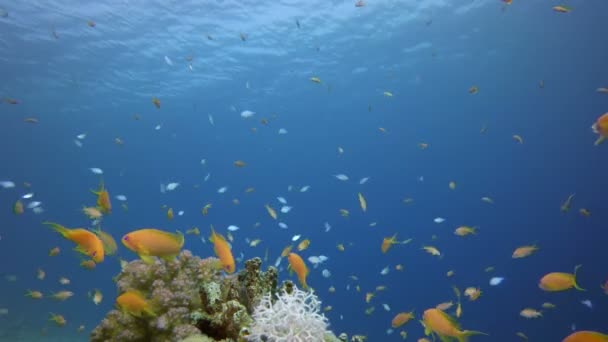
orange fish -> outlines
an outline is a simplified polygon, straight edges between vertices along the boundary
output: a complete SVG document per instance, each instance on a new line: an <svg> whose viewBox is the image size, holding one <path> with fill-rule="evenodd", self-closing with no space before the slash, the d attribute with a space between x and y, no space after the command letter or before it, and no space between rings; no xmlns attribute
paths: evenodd
<svg viewBox="0 0 608 342"><path fill-rule="evenodd" d="M104 260L104 251L102 241L93 233L85 229L81 228L69 229L59 224L50 222L46 222L43 224L49 225L57 232L67 239L77 244L76 251L92 258L97 264Z"/></svg>
<svg viewBox="0 0 608 342"><path fill-rule="evenodd" d="M116 300L116 304L122 311L130 314L137 317L141 317L144 313L151 316L156 316L155 312L150 304L141 293L135 290L130 290L120 295Z"/></svg>
<svg viewBox="0 0 608 342"><path fill-rule="evenodd" d="M528 246L523 246L516 248L512 254L512 258L521 258L528 257L539 249L536 245L526 245Z"/></svg>
<svg viewBox="0 0 608 342"><path fill-rule="evenodd" d="M608 136L608 112L606 113L605 113L597 119L595 123L591 127L594 133L599 135L598 139L594 142L596 146L603 142Z"/></svg>
<svg viewBox="0 0 608 342"><path fill-rule="evenodd" d="M602 334L598 332L590 331L577 331L566 337L562 342L604 342L608 341L608 335Z"/></svg>
<svg viewBox="0 0 608 342"><path fill-rule="evenodd" d="M288 256L288 260L289 264L291 270L295 272L297 276L301 286L305 289L308 287L306 282L306 278L309 272L309 271L303 259L298 255L294 253L290 253Z"/></svg>
<svg viewBox="0 0 608 342"><path fill-rule="evenodd" d="M456 320L441 310L434 308L426 310L423 315L422 323L425 329L425 334L428 336L432 334L438 335L441 340L445 340L456 339L460 342L466 342L471 335L487 335L477 331L461 330Z"/></svg>
<svg viewBox="0 0 608 342"><path fill-rule="evenodd" d="M216 255L219 259L225 272L230 274L235 272L235 261L228 243L225 239L221 234L216 233L212 226L211 231L210 241L214 244L214 251Z"/></svg>
<svg viewBox="0 0 608 342"><path fill-rule="evenodd" d="M153 99L152 97L152 102L157 109L160 109L161 105L161 103L159 99L155 97Z"/></svg>
<svg viewBox="0 0 608 342"><path fill-rule="evenodd" d="M505 4L509 5L512 4L512 0L502 0Z"/></svg>
<svg viewBox="0 0 608 342"><path fill-rule="evenodd" d="M146 264L151 264L155 261L152 257L159 257L168 261L172 260L176 257L183 246L184 242L184 235L179 231L175 234L151 228L147 228L130 232L123 236L121 240L124 246L137 254Z"/></svg>
<svg viewBox="0 0 608 342"><path fill-rule="evenodd" d="M384 237L381 245L381 249L382 253L387 253L387 252L392 246L393 245L398 243L397 239L396 241L397 234L396 234L391 237Z"/></svg>
<svg viewBox="0 0 608 342"><path fill-rule="evenodd" d="M103 182L101 182L100 187L98 191L91 190L91 192L97 195L97 206L101 212L105 214L109 214L110 213L112 208L108 191L105 188Z"/></svg>
<svg viewBox="0 0 608 342"><path fill-rule="evenodd" d="M400 327L410 321L410 320L414 318L414 316L413 311L411 312L402 312L397 314L392 320L391 324L392 328L396 328Z"/></svg>
<svg viewBox="0 0 608 342"><path fill-rule="evenodd" d="M96 265L94 261L90 260L83 260L80 264L81 267L85 269L90 270L94 269Z"/></svg>
<svg viewBox="0 0 608 342"><path fill-rule="evenodd" d="M554 292L567 290L573 288L582 291L586 290L580 287L576 282L576 274L581 265L577 265L574 270L574 274L559 272L555 272L549 273L542 277L539 283L539 288L545 291Z"/></svg>

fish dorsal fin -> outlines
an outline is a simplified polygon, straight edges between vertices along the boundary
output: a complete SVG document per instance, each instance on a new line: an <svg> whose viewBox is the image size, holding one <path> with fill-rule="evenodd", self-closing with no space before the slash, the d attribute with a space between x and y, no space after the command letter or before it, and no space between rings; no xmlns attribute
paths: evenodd
<svg viewBox="0 0 608 342"><path fill-rule="evenodd" d="M178 229L175 234L172 234L175 240L181 248L184 244L185 240L184 236Z"/></svg>
<svg viewBox="0 0 608 342"><path fill-rule="evenodd" d="M162 235L179 243L181 242L183 245L183 234L177 230L176 233L173 233L160 230L156 230L156 232L160 235Z"/></svg>
<svg viewBox="0 0 608 342"><path fill-rule="evenodd" d="M217 236L217 234L214 229L213 225L210 226L211 230L211 234L209 238L209 240L210 242L215 243L215 241L214 241Z"/></svg>

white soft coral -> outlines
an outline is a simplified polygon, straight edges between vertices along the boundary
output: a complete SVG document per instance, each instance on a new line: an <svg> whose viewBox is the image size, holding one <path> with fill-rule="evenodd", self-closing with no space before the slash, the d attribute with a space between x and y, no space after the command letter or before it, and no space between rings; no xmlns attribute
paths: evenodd
<svg viewBox="0 0 608 342"><path fill-rule="evenodd" d="M282 292L274 303L270 294L263 297L260 303L255 309L253 315L253 323L250 328L249 341L258 342L262 341L275 342L314 342L323 341L327 331L328 323L326 317L320 313L321 303L312 291L303 291L294 286L291 293Z"/></svg>

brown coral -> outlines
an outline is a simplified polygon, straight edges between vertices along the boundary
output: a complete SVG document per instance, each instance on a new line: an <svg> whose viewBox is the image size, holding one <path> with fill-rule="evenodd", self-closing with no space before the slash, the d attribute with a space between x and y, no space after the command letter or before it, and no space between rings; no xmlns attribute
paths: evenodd
<svg viewBox="0 0 608 342"><path fill-rule="evenodd" d="M266 273L261 271L261 259L255 258L245 262L246 268L236 275L223 276L217 267L218 263L216 258L201 259L193 255L188 251L183 251L174 261L168 262L158 260L153 264L148 265L139 260L130 262L116 278L117 286L120 293L132 288L147 294L158 316L138 318L132 316L128 313L115 310L110 311L98 327L94 329L91 335L91 342L102 341L179 341L193 335L204 335L215 341L226 340L238 340L242 329L251 323L251 313L264 294L276 292L277 270L271 267Z"/></svg>

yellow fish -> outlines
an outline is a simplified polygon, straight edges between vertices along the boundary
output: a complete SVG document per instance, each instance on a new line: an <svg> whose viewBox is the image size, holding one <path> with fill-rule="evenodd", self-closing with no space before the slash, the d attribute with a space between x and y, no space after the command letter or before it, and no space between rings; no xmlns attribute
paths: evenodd
<svg viewBox="0 0 608 342"><path fill-rule="evenodd" d="M63 316L58 314L50 313L51 317L49 320L55 322L56 325L59 326L64 326L67 322Z"/></svg>
<svg viewBox="0 0 608 342"><path fill-rule="evenodd" d="M306 249L307 249L310 244L310 240L309 239L305 239L299 243L297 247L298 251L302 251Z"/></svg>
<svg viewBox="0 0 608 342"><path fill-rule="evenodd" d="M24 213L24 208L23 203L19 200L17 200L14 205L13 208L13 213L17 215L20 215Z"/></svg>
<svg viewBox="0 0 608 342"><path fill-rule="evenodd" d="M108 233L101 230L101 228L96 228L98 229L92 229L92 230L98 237L101 241L106 255L114 255L116 252L117 248L117 244L113 237Z"/></svg>
<svg viewBox="0 0 608 342"><path fill-rule="evenodd" d="M260 244L262 240L260 239L255 239L251 241L249 245L251 246L249 247L255 247Z"/></svg>
<svg viewBox="0 0 608 342"><path fill-rule="evenodd" d="M367 208L367 204L366 200L362 194L362 193L359 192L358 194L358 198L359 200L360 206L363 212L366 212Z"/></svg>
<svg viewBox="0 0 608 342"><path fill-rule="evenodd" d="M292 249L292 245L289 245L283 249L281 255L281 257L286 257L290 254Z"/></svg>
<svg viewBox="0 0 608 342"><path fill-rule="evenodd" d="M441 254L439 250L435 247L431 246L423 246L422 249L426 251L428 253L435 256L441 256Z"/></svg>
<svg viewBox="0 0 608 342"><path fill-rule="evenodd" d="M276 212L270 205L266 204L265 207L269 215L275 220L277 219L277 214Z"/></svg>
<svg viewBox="0 0 608 342"><path fill-rule="evenodd" d="M560 207L560 210L563 212L567 212L570 210L573 199L575 195L576 194L570 194L568 197Z"/></svg>
<svg viewBox="0 0 608 342"><path fill-rule="evenodd" d="M199 235L200 235L200 229L199 231L198 227L193 227L195 228L189 229L186 231L186 234Z"/></svg>

